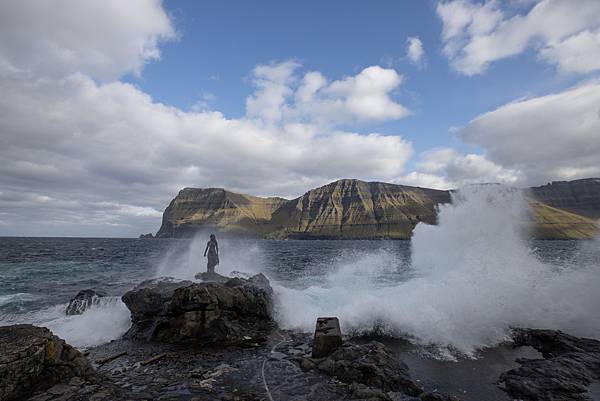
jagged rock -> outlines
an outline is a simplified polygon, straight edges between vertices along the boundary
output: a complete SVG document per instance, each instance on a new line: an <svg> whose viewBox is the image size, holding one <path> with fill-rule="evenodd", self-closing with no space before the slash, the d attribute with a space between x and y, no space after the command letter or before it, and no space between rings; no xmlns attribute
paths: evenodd
<svg viewBox="0 0 600 401"><path fill-rule="evenodd" d="M340 347L342 346L342 336L338 318L334 317L318 317L316 325L312 353L312 358L321 358L330 354Z"/></svg>
<svg viewBox="0 0 600 401"><path fill-rule="evenodd" d="M301 363L304 370L314 369L325 373L345 383L359 383L371 388L385 392L396 392L400 391L411 396L418 396L424 390L410 378L408 366L398 359L381 343L373 341L366 344L346 344L327 357L319 359L304 359Z"/></svg>
<svg viewBox="0 0 600 401"><path fill-rule="evenodd" d="M71 299L65 311L66 315L77 315L81 314L90 307L99 303L101 297L105 297L104 293L96 291L92 289L86 289L78 292L76 296Z"/></svg>
<svg viewBox="0 0 600 401"><path fill-rule="evenodd" d="M173 342L234 343L260 339L273 328L272 313L273 309L271 288L267 278L262 273L248 279L232 278L224 283L208 282L198 283L155 280L143 283L123 296L123 301L131 311L133 324L127 335L135 338Z"/></svg>
<svg viewBox="0 0 600 401"><path fill-rule="evenodd" d="M514 332L514 343L519 346L527 345L533 347L543 354L544 359L529 359L523 358L516 360L521 366L503 373L500 378L499 383L503 389L512 397L534 401L576 401L591 400L586 394L588 385L600 379L600 341L574 337L558 331L534 329L521 329Z"/></svg>
<svg viewBox="0 0 600 401"><path fill-rule="evenodd" d="M140 234L139 239L153 239L154 237L152 233L147 233L149 234Z"/></svg>
<svg viewBox="0 0 600 401"><path fill-rule="evenodd" d="M175 290L179 288L191 285L191 281L182 281L176 280L170 277L163 277L144 281L136 286L133 290L127 292L122 296L122 300L131 312L132 326L125 335L126 337L143 338L150 338L154 323L157 316L161 314L165 306L171 299Z"/></svg>
<svg viewBox="0 0 600 401"><path fill-rule="evenodd" d="M48 388L58 383L66 382L73 377L93 374L93 370L87 360L81 353L51 332L46 328L29 325L0 326L0 400L12 400L21 399L35 390L41 388Z"/></svg>

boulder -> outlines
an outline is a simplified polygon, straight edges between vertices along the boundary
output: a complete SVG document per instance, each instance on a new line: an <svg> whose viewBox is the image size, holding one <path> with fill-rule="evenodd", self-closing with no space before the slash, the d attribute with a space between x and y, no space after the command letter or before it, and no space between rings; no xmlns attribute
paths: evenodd
<svg viewBox="0 0 600 401"><path fill-rule="evenodd" d="M327 374L345 383L356 383L385 392L402 392L411 396L417 396L423 392L422 388L411 379L408 367L381 343L374 341L364 344L345 344L326 358L314 359L307 359L302 362L303 369L314 369Z"/></svg>
<svg viewBox="0 0 600 401"><path fill-rule="evenodd" d="M534 329L519 329L514 332L514 341L516 346L531 346L542 353L543 359L533 359L521 358L516 360L521 366L503 373L500 377L499 386L513 398L524 399L534 401L558 400L565 401L575 401L592 400L586 394L588 385L600 379L600 341L574 337L559 331Z"/></svg>
<svg viewBox="0 0 600 401"><path fill-rule="evenodd" d="M312 358L321 358L330 354L340 347L342 346L342 336L339 321L337 317L318 317L316 325L312 353Z"/></svg>
<svg viewBox="0 0 600 401"><path fill-rule="evenodd" d="M93 374L93 369L87 360L81 353L51 332L46 328L29 325L0 326L0 400L12 400L21 399L37 389L47 389L58 383L68 382L72 377L83 377Z"/></svg>
<svg viewBox="0 0 600 401"><path fill-rule="evenodd" d="M105 296L105 294L91 289L86 289L78 292L76 296L70 300L65 312L68 315L79 315L92 306L98 304L101 298Z"/></svg>
<svg viewBox="0 0 600 401"><path fill-rule="evenodd" d="M273 304L273 293L268 280L264 275L258 274L249 279L235 278L228 279L225 283L211 282L193 283L155 280L143 283L123 296L122 300L131 311L133 324L127 335L138 339L155 340L166 342L234 343L264 339L274 326L272 318Z"/></svg>
<svg viewBox="0 0 600 401"><path fill-rule="evenodd" d="M146 234L141 234L139 235L139 239L153 239L154 237L152 233L148 233Z"/></svg>
<svg viewBox="0 0 600 401"><path fill-rule="evenodd" d="M131 312L132 326L124 337L149 339L152 335L152 331L156 318L162 313L165 306L171 299L176 289L191 285L192 281L182 281L176 280L171 277L161 277L159 278L143 281L132 290L127 292L122 296L122 300Z"/></svg>

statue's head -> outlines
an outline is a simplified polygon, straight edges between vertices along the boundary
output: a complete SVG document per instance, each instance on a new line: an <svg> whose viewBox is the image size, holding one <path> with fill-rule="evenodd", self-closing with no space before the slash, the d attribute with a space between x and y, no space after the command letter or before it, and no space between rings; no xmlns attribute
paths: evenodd
<svg viewBox="0 0 600 401"><path fill-rule="evenodd" d="M210 238L211 240L215 240L216 238L214 234L210 234Z"/></svg>

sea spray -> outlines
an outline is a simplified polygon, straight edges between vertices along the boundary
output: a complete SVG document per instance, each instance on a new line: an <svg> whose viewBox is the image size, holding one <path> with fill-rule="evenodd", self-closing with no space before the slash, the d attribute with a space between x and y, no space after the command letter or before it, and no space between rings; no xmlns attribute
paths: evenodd
<svg viewBox="0 0 600 401"><path fill-rule="evenodd" d="M105 343L121 336L127 331L131 324L129 311L119 297L103 297L81 315L66 316L65 311L67 304L54 305L40 310L18 315L5 315L0 317L0 325L22 324L26 323L46 327L73 346L80 347L88 347Z"/></svg>
<svg viewBox="0 0 600 401"><path fill-rule="evenodd" d="M196 234L191 240L170 249L157 267L155 277L161 277L165 276L185 280L193 280L196 273L207 271L207 259L203 256L210 232L203 231ZM231 275L232 272L239 271L254 273L261 271L262 252L256 241L251 241L218 236L220 264L216 268L216 272L223 275Z"/></svg>
<svg viewBox="0 0 600 401"><path fill-rule="evenodd" d="M478 350L509 339L511 327L544 327L564 330L577 335L600 337L600 293L596 290L600 284L600 273L597 265L581 265L568 269L541 262L533 253L523 235L529 219L526 201L521 192L495 185L464 188L453 195L453 204L441 205L439 212L439 224L435 226L417 225L412 242L412 256L411 277L400 283L392 284L376 280L386 268L372 261L378 257L371 254L333 272L320 284L297 290L276 285L278 297L278 319L283 327L312 330L316 315L338 315L345 329L368 332L382 327L392 335L409 335L416 343L435 344L445 357L453 357L459 354L475 356Z"/></svg>

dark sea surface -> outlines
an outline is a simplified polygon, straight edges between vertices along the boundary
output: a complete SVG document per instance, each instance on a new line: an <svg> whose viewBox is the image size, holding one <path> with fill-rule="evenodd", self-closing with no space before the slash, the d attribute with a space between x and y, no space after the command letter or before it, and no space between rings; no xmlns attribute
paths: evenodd
<svg viewBox="0 0 600 401"><path fill-rule="evenodd" d="M38 238L0 237L0 318L15 320L16 315L68 302L79 290L87 288L101 289L111 295L120 296L140 282L158 276L176 276L170 268L176 269L204 271L206 260L202 258L203 244L202 240L160 239L69 238ZM411 241L288 240L282 241L229 239L220 242L221 266L226 265L226 271L260 271L286 287L301 288L318 282L328 275L336 266L354 262L365 255L382 254L388 256L383 260L390 264L383 275L377 278L382 281L400 281L410 276ZM533 252L542 260L557 266L568 266L570 261L581 256L581 245L579 241L532 241L531 246ZM586 257L593 261L594 254ZM374 267L365 265L364 270Z"/></svg>

